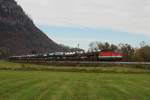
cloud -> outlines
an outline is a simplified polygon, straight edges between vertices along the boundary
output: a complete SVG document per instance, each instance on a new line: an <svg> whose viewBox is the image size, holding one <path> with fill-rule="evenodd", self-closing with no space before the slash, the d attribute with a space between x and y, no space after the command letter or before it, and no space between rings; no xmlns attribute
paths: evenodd
<svg viewBox="0 0 150 100"><path fill-rule="evenodd" d="M124 31L130 32L136 34L141 34L150 35L150 1L148 0L17 0L18 2L31 17L35 22L36 24L40 24L52 26L80 26L82 27L103 28L101 27Z"/></svg>

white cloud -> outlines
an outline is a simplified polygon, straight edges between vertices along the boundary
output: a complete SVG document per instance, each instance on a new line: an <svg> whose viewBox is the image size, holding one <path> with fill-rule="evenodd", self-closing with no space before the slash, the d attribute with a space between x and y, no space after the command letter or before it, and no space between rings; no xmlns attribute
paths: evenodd
<svg viewBox="0 0 150 100"><path fill-rule="evenodd" d="M148 0L17 0L19 3L29 15L33 18L36 23L37 24L41 24L55 26L68 26L72 25L73 26L94 27L94 28L101 27L106 27L114 29L123 31L127 31L136 34L143 34L150 35L150 1Z"/></svg>

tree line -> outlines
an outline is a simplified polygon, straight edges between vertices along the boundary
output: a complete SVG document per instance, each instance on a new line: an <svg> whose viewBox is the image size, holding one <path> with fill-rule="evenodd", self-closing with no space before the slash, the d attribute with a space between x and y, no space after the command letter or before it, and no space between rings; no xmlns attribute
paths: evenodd
<svg viewBox="0 0 150 100"><path fill-rule="evenodd" d="M87 50L91 52L96 51L110 50L113 51L118 52L124 55L124 60L126 61L145 62L149 62L150 60L150 45L146 44L144 41L139 44L141 46L136 48L129 44L119 43L121 44L115 45L117 44L113 44L106 42L91 42L89 45L89 50Z"/></svg>

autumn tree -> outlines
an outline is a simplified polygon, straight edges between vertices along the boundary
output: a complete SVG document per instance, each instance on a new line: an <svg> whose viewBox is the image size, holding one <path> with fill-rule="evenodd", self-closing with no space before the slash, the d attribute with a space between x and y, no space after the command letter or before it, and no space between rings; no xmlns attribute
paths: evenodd
<svg viewBox="0 0 150 100"><path fill-rule="evenodd" d="M144 60L145 61L150 61L150 46L146 45L146 46L140 48L139 51L139 52L141 56Z"/></svg>
<svg viewBox="0 0 150 100"><path fill-rule="evenodd" d="M124 53L124 57L127 61L131 61L134 54L134 48L129 44L119 44L120 51L123 55Z"/></svg>
<svg viewBox="0 0 150 100"><path fill-rule="evenodd" d="M10 56L10 52L8 48L1 47L0 50L0 59L6 58Z"/></svg>

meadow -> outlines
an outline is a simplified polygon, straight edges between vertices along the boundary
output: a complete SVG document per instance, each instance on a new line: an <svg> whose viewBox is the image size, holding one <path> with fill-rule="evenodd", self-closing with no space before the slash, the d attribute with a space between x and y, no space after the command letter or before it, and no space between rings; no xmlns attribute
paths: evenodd
<svg viewBox="0 0 150 100"><path fill-rule="evenodd" d="M30 64L22 64L12 63L4 61L0 61L0 100L149 100L150 98L150 76L149 71L148 71L141 69L132 69L126 68L128 69L122 68L123 69L117 67L113 69L112 67L110 72L109 67L105 68L96 68L100 71L96 72L92 71L86 71L89 70L97 70L95 69L87 69L83 66L82 70L70 68L71 69L67 69L67 67L61 67L57 67L57 70L54 70L55 68L51 66L34 65ZM120 71L113 71L117 69ZM27 70L28 67L31 70ZM44 67L44 70L41 69ZM64 69L65 68L65 70L61 70Z"/></svg>

